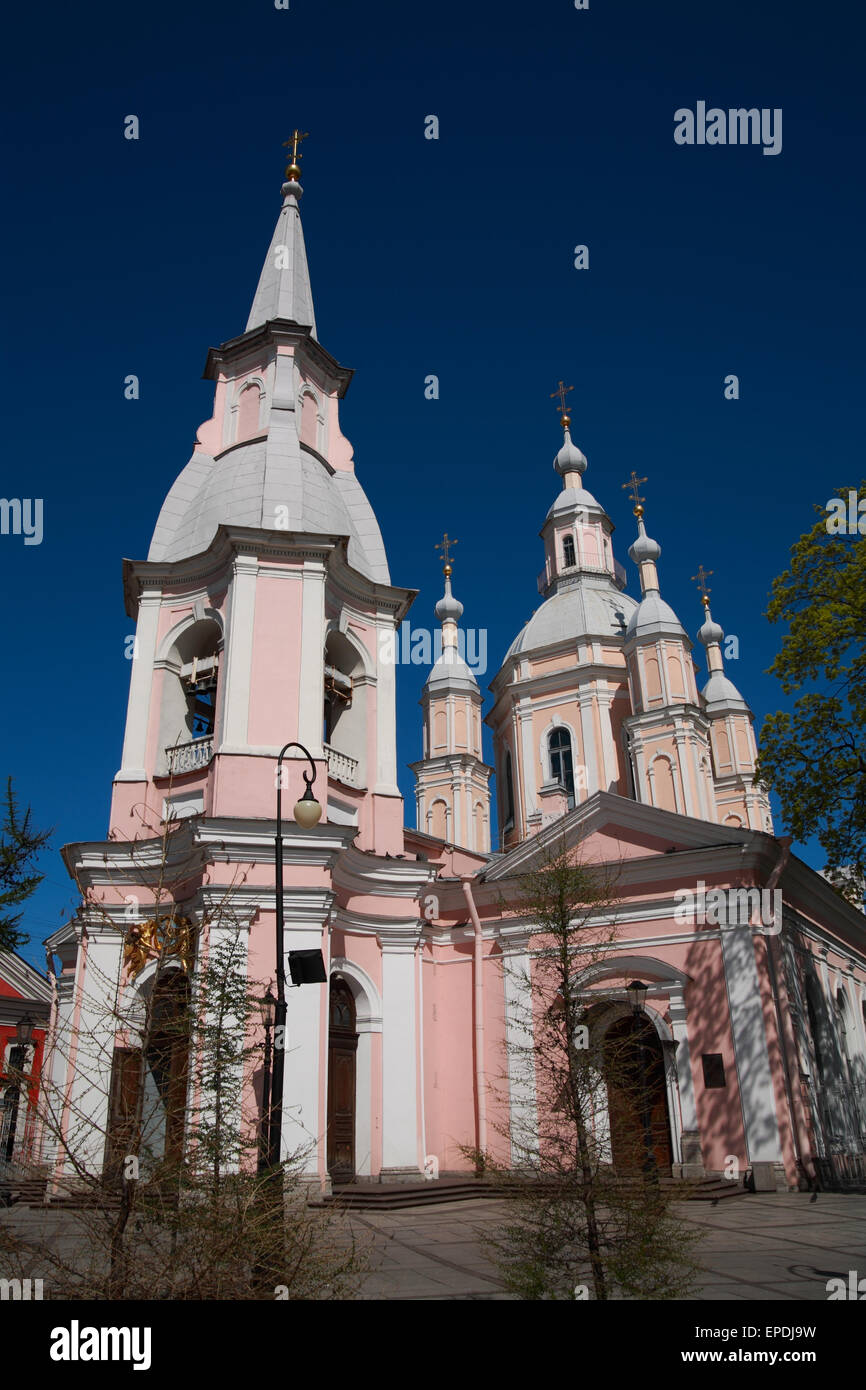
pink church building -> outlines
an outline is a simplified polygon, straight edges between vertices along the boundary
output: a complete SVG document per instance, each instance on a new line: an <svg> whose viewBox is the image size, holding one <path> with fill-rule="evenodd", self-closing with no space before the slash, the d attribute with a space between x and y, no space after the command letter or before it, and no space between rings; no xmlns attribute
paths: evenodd
<svg viewBox="0 0 866 1390"><path fill-rule="evenodd" d="M767 797L756 784L753 714L723 666L723 633L704 599L699 675L692 640L661 590L659 544L649 536L636 486L631 580L614 553L612 521L586 485L587 460L571 438L569 416L554 464L559 489L543 522L542 603L508 648L485 699L461 651L462 604L453 596L450 564L435 615L443 647L423 686L421 757L414 765L416 829L407 828L396 763L396 637L416 591L393 584L381 533L340 426L340 404L353 376L319 343L300 213L300 168L293 162L245 330L207 353L215 406L159 512L147 559L124 562L124 601L136 632L122 758L113 783L108 839L65 847L66 865L85 891L80 912L47 942L58 964L48 1067L65 1138L43 1155L62 1173L74 1158L96 1174L109 1162L131 1089L149 1082L135 1025L157 980L154 941L168 943L177 977L197 970L192 941L217 940L226 895L243 930L250 981L273 981L275 969L275 766L280 747L294 739L311 751L322 818L312 829L284 820L286 949L321 949L329 981L290 992L283 1100L284 1153L306 1146L308 1179L324 1191L340 1181L399 1182L468 1171L467 1146L510 1159L508 1124L533 1124L535 1080L508 1060L522 1008L518 968L531 971L536 927L507 904L516 879L552 840L578 845L588 861L619 864L616 946L601 965L577 970L595 1046L634 1017L626 985L640 979L656 1160L675 1178L751 1170L765 1187L847 1182L866 1162L866 919L775 837ZM184 1123L166 1114L164 1151L183 1151ZM286 804L300 796L305 761L289 759ZM261 1100L261 1074L251 1078L246 1109L254 1118ZM495 768L484 763L481 719L490 727ZM196 931L155 925L171 909ZM493 786L499 837L491 844Z"/></svg>

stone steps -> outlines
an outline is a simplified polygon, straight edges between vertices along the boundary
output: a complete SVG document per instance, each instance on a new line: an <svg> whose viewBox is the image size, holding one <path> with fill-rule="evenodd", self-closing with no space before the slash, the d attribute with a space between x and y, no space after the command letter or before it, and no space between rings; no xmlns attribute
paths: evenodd
<svg viewBox="0 0 866 1390"><path fill-rule="evenodd" d="M355 1210L394 1210L482 1198L501 1198L513 1195L515 1190L510 1184L475 1178L458 1179L442 1179L416 1184L343 1184L335 1186L332 1195L324 1199L324 1204ZM679 1199L714 1202L748 1194L742 1184L715 1178L681 1180L663 1176L659 1181L663 1190L674 1195ZM627 1185L630 1179L624 1178L622 1184Z"/></svg>

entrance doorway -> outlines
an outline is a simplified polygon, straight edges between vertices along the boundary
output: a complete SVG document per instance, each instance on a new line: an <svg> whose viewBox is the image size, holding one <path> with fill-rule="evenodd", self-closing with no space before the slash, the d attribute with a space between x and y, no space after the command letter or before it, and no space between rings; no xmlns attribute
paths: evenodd
<svg viewBox="0 0 866 1390"><path fill-rule="evenodd" d="M182 971L168 971L155 981L150 1007L147 1047L116 1047L113 1057L108 1128L103 1172L106 1182L120 1182L124 1161L132 1152L140 1158L146 1172L158 1164L177 1165L183 1160L189 1047L189 981Z"/></svg>
<svg viewBox="0 0 866 1390"><path fill-rule="evenodd" d="M657 1032L645 1014L637 1016L630 1014L615 1021L606 1031L603 1043L603 1068L607 1088L612 1158L615 1169L625 1170L643 1167L647 1148L645 1126L649 1132L650 1146L659 1172L670 1174L673 1157L670 1133L664 1056Z"/></svg>
<svg viewBox="0 0 866 1390"><path fill-rule="evenodd" d="M330 986L328 1072L328 1093L327 1166L333 1181L343 1183L352 1181L355 1175L356 1062L358 1039L354 998L344 979L332 979Z"/></svg>

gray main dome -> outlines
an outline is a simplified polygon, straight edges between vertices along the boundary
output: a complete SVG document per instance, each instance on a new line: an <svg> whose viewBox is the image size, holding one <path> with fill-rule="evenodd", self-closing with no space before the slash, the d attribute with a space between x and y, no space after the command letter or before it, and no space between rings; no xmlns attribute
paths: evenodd
<svg viewBox="0 0 866 1390"><path fill-rule="evenodd" d="M571 639L624 637L628 622L637 605L634 599L617 589L607 576L582 575L576 580L561 587L541 605L510 646L505 659L521 652L528 652Z"/></svg>
<svg viewBox="0 0 866 1390"><path fill-rule="evenodd" d="M228 449L214 458L196 451L165 498L153 535L147 560L170 562L185 559L205 551L221 524L242 526L274 532L278 506L288 507L288 531L348 536L348 563L370 579L388 585L390 578L382 537L373 510L353 471L330 470L314 455L301 446L300 460L276 457L263 438Z"/></svg>

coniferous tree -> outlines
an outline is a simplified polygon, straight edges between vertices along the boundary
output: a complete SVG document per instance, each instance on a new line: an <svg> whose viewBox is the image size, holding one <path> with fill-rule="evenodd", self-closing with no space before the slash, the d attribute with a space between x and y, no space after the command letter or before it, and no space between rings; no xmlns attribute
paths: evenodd
<svg viewBox="0 0 866 1390"><path fill-rule="evenodd" d="M16 950L28 940L27 935L19 929L23 911L13 911L29 899L43 880L44 875L34 872L35 860L50 838L52 830L38 831L33 828L30 808L22 813L15 800L11 775L7 781L3 820L0 830L0 950Z"/></svg>

